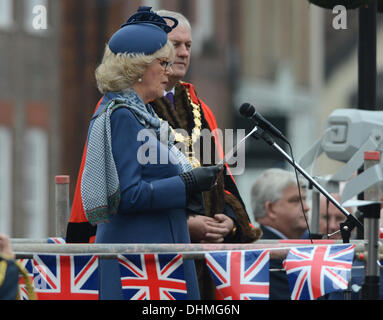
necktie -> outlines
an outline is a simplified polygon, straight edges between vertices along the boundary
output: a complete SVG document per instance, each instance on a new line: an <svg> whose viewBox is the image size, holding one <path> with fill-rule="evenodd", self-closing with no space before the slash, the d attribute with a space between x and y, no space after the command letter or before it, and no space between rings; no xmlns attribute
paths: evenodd
<svg viewBox="0 0 383 320"><path fill-rule="evenodd" d="M166 95L166 97L172 105L175 110L174 98L174 94L172 92L168 92Z"/></svg>

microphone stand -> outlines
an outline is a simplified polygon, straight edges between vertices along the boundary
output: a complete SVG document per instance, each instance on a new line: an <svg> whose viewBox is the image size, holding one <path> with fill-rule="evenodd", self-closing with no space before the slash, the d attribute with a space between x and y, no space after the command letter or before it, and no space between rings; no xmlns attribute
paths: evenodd
<svg viewBox="0 0 383 320"><path fill-rule="evenodd" d="M352 230L357 226L363 230L363 226L359 220L358 220L339 204L335 198L333 197L318 183L301 167L282 149L266 131L259 127L255 126L252 136L256 139L262 138L269 145L276 150L295 168L323 195L337 208L347 217L346 221L340 224L340 229L343 241L343 243L349 243Z"/></svg>

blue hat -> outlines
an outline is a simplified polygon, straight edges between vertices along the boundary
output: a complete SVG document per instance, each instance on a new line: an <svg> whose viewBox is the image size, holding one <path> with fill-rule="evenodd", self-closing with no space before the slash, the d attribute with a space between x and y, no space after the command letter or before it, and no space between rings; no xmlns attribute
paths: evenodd
<svg viewBox="0 0 383 320"><path fill-rule="evenodd" d="M130 17L127 21L118 31L114 33L109 41L109 47L112 52L116 54L119 53L140 53L148 55L152 54L163 47L167 42L168 39L167 34L178 25L178 21L171 17L162 17L151 11L151 7L147 7L141 6L135 14ZM173 26L168 26L164 18L170 19L174 22Z"/></svg>

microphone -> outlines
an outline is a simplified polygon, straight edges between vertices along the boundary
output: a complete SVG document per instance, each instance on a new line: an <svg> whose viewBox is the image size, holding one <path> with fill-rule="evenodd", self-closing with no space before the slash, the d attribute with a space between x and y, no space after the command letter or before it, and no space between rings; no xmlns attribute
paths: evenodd
<svg viewBox="0 0 383 320"><path fill-rule="evenodd" d="M289 144L289 142L285 136L278 129L255 110L254 106L248 103L243 103L245 104L242 104L239 110L240 113L243 117L251 119L256 122L257 125L263 129L268 131L277 137L283 140L287 143Z"/></svg>

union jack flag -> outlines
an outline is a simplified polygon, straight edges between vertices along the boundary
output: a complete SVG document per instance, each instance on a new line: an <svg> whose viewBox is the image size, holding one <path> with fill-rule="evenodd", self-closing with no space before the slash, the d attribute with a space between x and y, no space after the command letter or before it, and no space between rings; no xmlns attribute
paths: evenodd
<svg viewBox="0 0 383 320"><path fill-rule="evenodd" d="M344 245L316 246L291 248L283 264L287 274L291 293L292 300L313 300L328 293L347 289L348 283L350 277L355 245Z"/></svg>
<svg viewBox="0 0 383 320"><path fill-rule="evenodd" d="M181 254L146 254L144 255L136 254L130 255L119 255L118 261L120 266L121 280L123 295L125 300L187 300L187 290L183 267L183 259Z"/></svg>
<svg viewBox="0 0 383 320"><path fill-rule="evenodd" d="M217 299L246 300L267 300L269 297L269 250L257 250L255 251L243 251L211 252L205 255L207 265L216 286Z"/></svg>
<svg viewBox="0 0 383 320"><path fill-rule="evenodd" d="M23 267L26 269L27 273L32 284L33 286L34 282L34 272L37 273L37 272L34 268L33 259L18 259L18 263ZM24 278L20 274L19 278L19 282L20 296L22 300L28 300L28 295ZM60 237L53 237L47 239L47 243L58 244L62 244L66 243L65 239Z"/></svg>
<svg viewBox="0 0 383 320"><path fill-rule="evenodd" d="M94 255L84 255L79 256L73 255L72 256L64 255L60 256L56 255L35 255L33 261L33 280L35 291L39 300L98 300L98 257Z"/></svg>
<svg viewBox="0 0 383 320"><path fill-rule="evenodd" d="M35 255L33 259L20 259L18 261L27 271L36 293L39 300L98 300L98 260L97 256L77 256ZM27 300L28 296L23 277L19 277L20 296L22 300ZM47 243L58 244L66 244L65 238L47 238Z"/></svg>

